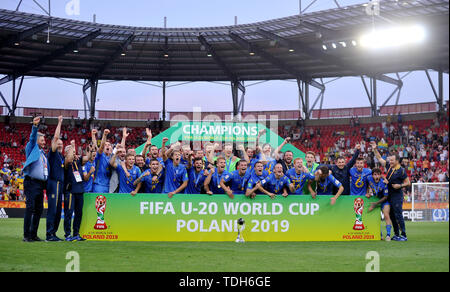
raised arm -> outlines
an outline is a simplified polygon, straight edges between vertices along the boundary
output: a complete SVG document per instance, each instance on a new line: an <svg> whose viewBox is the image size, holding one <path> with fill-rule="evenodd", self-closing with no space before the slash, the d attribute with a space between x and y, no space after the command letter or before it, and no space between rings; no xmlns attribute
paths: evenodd
<svg viewBox="0 0 450 292"><path fill-rule="evenodd" d="M55 130L55 131L51 144L51 148L52 152L55 152L57 149L57 141L58 141L60 137L61 129L62 124L63 116L59 116L58 119L58 124Z"/></svg>
<svg viewBox="0 0 450 292"><path fill-rule="evenodd" d="M258 135L256 139L256 142L255 149L256 147L255 154L261 152L262 152L260 147L259 146L259 141L261 136L266 133L266 132L265 128L264 130L261 130L258 134Z"/></svg>
<svg viewBox="0 0 450 292"><path fill-rule="evenodd" d="M126 140L129 135L129 133L127 131L127 127L123 127L122 133L122 137L121 144L125 149L126 147Z"/></svg>
<svg viewBox="0 0 450 292"><path fill-rule="evenodd" d="M104 147L106 142L107 136L110 132L110 130L108 129L104 129L102 138L100 146L98 150L99 155L100 154L103 153Z"/></svg>
<svg viewBox="0 0 450 292"><path fill-rule="evenodd" d="M384 168L386 165L386 161L383 159L378 151L376 142L372 141L371 144L372 151L374 152L376 158Z"/></svg>
<svg viewBox="0 0 450 292"><path fill-rule="evenodd" d="M237 149L243 153L242 155L243 159L249 163L250 163L250 159L246 151L245 152L245 148L243 144L239 144L238 146L237 144Z"/></svg>
<svg viewBox="0 0 450 292"><path fill-rule="evenodd" d="M355 145L355 151L354 155L353 155L351 160L347 163L347 168L349 168L353 167L356 161L356 160L358 157L359 156L361 147L359 143Z"/></svg>
<svg viewBox="0 0 450 292"><path fill-rule="evenodd" d="M91 132L91 138L93 146L95 146L95 150L96 149L98 145L97 144L97 133L98 133L97 129L92 129Z"/></svg>
<svg viewBox="0 0 450 292"><path fill-rule="evenodd" d="M274 156L275 160L279 160L280 159L279 154L279 153L284 146L290 142L291 138L289 137L287 137L283 142L282 144L277 147L274 153Z"/></svg>

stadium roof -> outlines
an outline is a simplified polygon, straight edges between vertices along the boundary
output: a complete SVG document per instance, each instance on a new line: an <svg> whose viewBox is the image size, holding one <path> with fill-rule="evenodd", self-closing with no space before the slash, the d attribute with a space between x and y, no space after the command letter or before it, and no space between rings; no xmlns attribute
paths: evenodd
<svg viewBox="0 0 450 292"><path fill-rule="evenodd" d="M406 0L402 1L382 1L380 16L368 16L364 5L349 6L250 24L218 27L178 28L153 28L98 24L0 9L0 74L7 75L0 84L21 76L34 76L99 80L182 81L230 81L298 79L305 81L320 78L367 75L373 77L388 73L432 69L448 72L449 62L449 0L427 0L415 1ZM426 44L405 50L396 50L371 53L351 45L352 40L357 40L362 32L372 28L374 21L376 26L411 23L420 23L426 27L428 36ZM324 50L321 46L333 43L346 42L346 47ZM50 43L46 43L49 32Z"/></svg>

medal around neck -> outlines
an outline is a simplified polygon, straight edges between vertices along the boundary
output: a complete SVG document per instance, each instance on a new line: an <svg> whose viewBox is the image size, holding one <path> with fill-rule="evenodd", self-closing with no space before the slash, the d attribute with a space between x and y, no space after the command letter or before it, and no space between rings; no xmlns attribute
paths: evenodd
<svg viewBox="0 0 450 292"><path fill-rule="evenodd" d="M243 218L239 218L237 221L238 225L238 234L237 238L235 242L240 243L246 242L245 241L242 235L242 232L245 228L245 220Z"/></svg>

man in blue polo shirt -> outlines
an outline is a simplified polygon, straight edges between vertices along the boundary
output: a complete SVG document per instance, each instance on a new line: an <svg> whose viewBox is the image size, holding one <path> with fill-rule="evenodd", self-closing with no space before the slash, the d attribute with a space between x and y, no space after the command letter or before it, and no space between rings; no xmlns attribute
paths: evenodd
<svg viewBox="0 0 450 292"><path fill-rule="evenodd" d="M25 176L24 183L24 194L26 198L26 207L24 216L23 237L24 242L42 241L37 235L41 215L43 211L44 190L46 189L46 184L48 177L48 160L43 149L46 145L44 134L38 134L38 126L40 122L40 117L35 117L33 120L33 124L29 142L27 144L25 149L26 159L23 170Z"/></svg>

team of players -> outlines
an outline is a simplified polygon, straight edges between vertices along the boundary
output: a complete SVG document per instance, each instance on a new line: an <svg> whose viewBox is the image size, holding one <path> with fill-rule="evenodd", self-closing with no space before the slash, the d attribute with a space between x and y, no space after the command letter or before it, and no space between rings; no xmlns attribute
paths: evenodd
<svg viewBox="0 0 450 292"><path fill-rule="evenodd" d="M109 130L105 129L98 150L93 149L88 155L89 160L83 167L85 192L104 193L113 192L135 194L139 192L146 193L167 193L169 197L182 193L191 194L225 194L232 198L236 195L244 195L252 199L258 194L264 194L273 198L278 195L284 196L308 194L314 198L318 195L332 195L330 202L333 206L340 195L375 196L380 199L369 207L371 211L380 204L386 220L386 240L390 240L392 225L396 234L392 239L402 241L407 240L401 209L403 197L401 189L409 185L405 170L400 166L398 157L394 155L385 160L380 155L376 149L376 144L371 144L376 156L381 165L386 168L386 176L382 176L382 171L378 168L372 169L364 168L365 160L359 157L361 145L356 145L354 155L348 163L344 157L339 157L335 165L317 165L314 153L308 152L305 157L306 165L301 158L294 158L292 152L286 151L280 159L280 150L291 138L287 138L274 152L269 144L265 144L261 147L258 142L260 137L264 132L259 133L255 149L245 148L241 145L237 147L240 158L233 155L233 144L225 144L221 154L215 155L221 144L208 142L202 150L191 151L190 146L177 142L167 147L168 138L163 139L161 149L151 143L152 137L151 131L147 129L147 142L141 155L136 155L134 150L125 151L124 140L114 148L106 140ZM95 144L96 129L91 133ZM126 140L126 129L123 134Z"/></svg>

